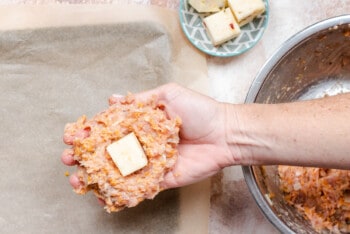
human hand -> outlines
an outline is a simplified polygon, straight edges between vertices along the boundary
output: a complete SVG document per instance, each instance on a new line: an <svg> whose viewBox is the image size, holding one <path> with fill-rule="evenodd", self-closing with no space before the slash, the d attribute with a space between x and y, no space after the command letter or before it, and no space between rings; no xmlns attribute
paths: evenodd
<svg viewBox="0 0 350 234"><path fill-rule="evenodd" d="M182 120L182 125L180 129L180 144L178 145L179 155L178 159L173 169L165 175L165 179L161 186L167 188L180 187L200 181L216 173L224 167L231 165L231 152L226 142L226 119L225 104L216 101L210 98L175 84L166 84L155 89L142 93L136 95L136 98L145 100L149 99L152 95L157 95L159 102L163 103L166 111L170 118L174 118L178 115Z"/></svg>
<svg viewBox="0 0 350 234"><path fill-rule="evenodd" d="M165 110L171 119L179 116L182 120L182 125L180 131L180 144L178 145L179 155L178 159L173 169L165 175L165 179L161 185L165 188L170 188L184 186L204 179L216 173L224 167L231 164L231 154L226 142L225 131L225 104L221 104L210 98L175 84L168 84L146 92L137 94L136 98L140 100L146 100L155 94L159 101L165 106ZM74 165L73 155L71 150L67 149L62 153L62 160L65 165ZM74 188L80 187L80 182L76 175L70 176L70 182ZM70 146L72 139L64 139L65 143ZM113 97L109 100L113 103L118 100L119 97ZM76 134L84 138L84 132Z"/></svg>

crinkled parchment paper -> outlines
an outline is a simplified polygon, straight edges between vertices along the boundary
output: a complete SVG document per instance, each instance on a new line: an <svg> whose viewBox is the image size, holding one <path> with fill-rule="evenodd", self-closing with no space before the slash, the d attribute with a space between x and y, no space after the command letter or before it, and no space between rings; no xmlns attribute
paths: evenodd
<svg viewBox="0 0 350 234"><path fill-rule="evenodd" d="M204 56L196 51L187 41L180 30L176 12L163 9L137 6L107 5L76 5L72 6L52 5L43 6L0 6L0 127L0 174L0 227L1 233L164 233L184 232L191 233L196 230L200 233L206 232L209 191L207 182L178 190L164 191L153 200L144 202L137 207L125 210L119 213L108 214L97 203L93 195L80 196L73 193L64 172L73 172L74 168L65 167L60 161L60 154L65 147L62 141L63 130L65 123L75 121L82 113L91 116L107 107L107 98L114 93L136 92L155 87L168 82L176 82L204 93L207 89L206 62Z"/></svg>

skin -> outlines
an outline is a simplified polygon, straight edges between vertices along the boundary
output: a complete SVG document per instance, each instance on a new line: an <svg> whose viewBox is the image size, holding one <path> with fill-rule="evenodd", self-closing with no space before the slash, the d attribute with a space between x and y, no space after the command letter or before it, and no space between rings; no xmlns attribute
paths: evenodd
<svg viewBox="0 0 350 234"><path fill-rule="evenodd" d="M157 95L159 100L164 103L167 114L171 117L179 116L183 122L180 132L179 157L173 170L166 175L163 184L164 188L171 188L183 186L200 181L216 173L225 167L236 165L291 165L325 167L350 169L350 126L349 122L350 116L350 93L316 100L282 104L235 104L221 103L210 98L175 84L168 84L146 92L137 94L136 98L142 100L148 99L153 95ZM71 150L67 149L63 153L61 158L63 163L69 166L75 165ZM75 174L70 177L70 182L73 187L78 187L80 183ZM111 99L112 103L119 98L115 96ZM71 144L70 140L65 139L65 143Z"/></svg>

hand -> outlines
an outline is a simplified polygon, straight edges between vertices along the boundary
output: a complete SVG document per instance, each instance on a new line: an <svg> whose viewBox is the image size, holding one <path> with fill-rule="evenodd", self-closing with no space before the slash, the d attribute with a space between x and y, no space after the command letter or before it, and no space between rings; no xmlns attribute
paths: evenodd
<svg viewBox="0 0 350 234"><path fill-rule="evenodd" d="M183 186L202 180L216 173L224 167L231 164L231 153L226 143L225 130L225 104L222 104L210 98L174 84L168 84L143 93L136 94L136 99L143 100L149 99L152 95L157 95L159 101L163 103L166 111L170 118L174 118L178 115L182 120L182 125L180 131L180 144L178 145L179 155L178 159L172 171L166 174L165 179L162 185L165 188L171 188ZM64 164L71 165L75 164L70 150L65 150L62 155L62 160ZM78 187L80 183L75 174L69 179L73 187ZM66 144L70 144L70 139L65 139ZM113 102L113 96L110 101ZM119 97L114 97L115 100Z"/></svg>
<svg viewBox="0 0 350 234"><path fill-rule="evenodd" d="M226 142L226 119L225 121L226 108L225 104L220 103L208 97L174 84L168 84L137 95L136 98L141 99L148 99L153 95L157 95L160 102L164 103L165 110L172 119L178 116L182 119L182 125L180 129L180 143L178 146L179 156L173 170L166 174L162 187L169 188L184 186L204 179L216 173L224 167L232 164L231 152Z"/></svg>

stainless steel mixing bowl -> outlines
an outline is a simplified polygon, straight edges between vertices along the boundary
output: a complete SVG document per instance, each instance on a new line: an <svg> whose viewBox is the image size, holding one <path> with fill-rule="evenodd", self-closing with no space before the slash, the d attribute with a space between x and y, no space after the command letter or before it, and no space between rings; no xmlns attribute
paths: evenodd
<svg viewBox="0 0 350 234"><path fill-rule="evenodd" d="M322 21L311 26L298 33L284 43L276 52L265 64L256 77L250 89L246 99L246 103L277 103L290 102L305 99L311 99L350 91L350 15L344 15ZM282 233L315 233L310 224L292 207L285 203L283 196L279 189L279 179L277 173L277 166L245 166L243 171L246 182L259 207L271 223ZM274 198L269 198L267 194L274 194Z"/></svg>

